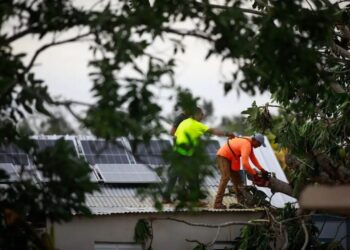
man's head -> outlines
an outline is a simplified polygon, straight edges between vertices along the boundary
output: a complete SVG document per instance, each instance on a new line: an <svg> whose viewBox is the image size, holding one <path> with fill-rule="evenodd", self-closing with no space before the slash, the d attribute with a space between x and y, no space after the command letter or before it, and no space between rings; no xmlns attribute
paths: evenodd
<svg viewBox="0 0 350 250"><path fill-rule="evenodd" d="M265 139L264 135L260 134L261 133L257 133L253 135L252 138L252 144L254 148L260 147L261 146L266 147L265 143Z"/></svg>
<svg viewBox="0 0 350 250"><path fill-rule="evenodd" d="M204 115L204 114L201 108L197 107L194 109L193 116L192 114L193 119L198 120L196 121L201 121L203 119Z"/></svg>

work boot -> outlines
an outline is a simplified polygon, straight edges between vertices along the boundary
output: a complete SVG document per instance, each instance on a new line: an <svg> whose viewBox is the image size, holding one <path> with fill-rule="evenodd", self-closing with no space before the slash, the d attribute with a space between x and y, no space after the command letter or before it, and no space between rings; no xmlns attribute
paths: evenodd
<svg viewBox="0 0 350 250"><path fill-rule="evenodd" d="M214 205L214 209L227 209L227 207L221 203L222 204L216 204Z"/></svg>

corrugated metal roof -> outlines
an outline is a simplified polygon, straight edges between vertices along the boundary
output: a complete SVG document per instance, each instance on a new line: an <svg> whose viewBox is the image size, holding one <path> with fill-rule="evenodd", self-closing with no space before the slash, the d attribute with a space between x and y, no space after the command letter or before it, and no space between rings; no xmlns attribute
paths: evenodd
<svg viewBox="0 0 350 250"><path fill-rule="evenodd" d="M174 205L169 204L165 204L162 211L158 211L154 206L153 200L150 198L141 199L141 198L137 196L137 187L123 187L109 186L105 185L100 187L100 192L96 192L90 195L87 195L86 204L91 210L93 214L98 215L118 214L133 213L151 213L158 212L167 213L174 212ZM218 212L223 210L212 209L212 204L216 194L216 186L208 187L208 198L207 196L208 207L204 208L198 208L202 211ZM224 204L228 205L236 202L235 198L231 196L224 196ZM262 209L229 209L229 211L251 212L256 211L262 211Z"/></svg>

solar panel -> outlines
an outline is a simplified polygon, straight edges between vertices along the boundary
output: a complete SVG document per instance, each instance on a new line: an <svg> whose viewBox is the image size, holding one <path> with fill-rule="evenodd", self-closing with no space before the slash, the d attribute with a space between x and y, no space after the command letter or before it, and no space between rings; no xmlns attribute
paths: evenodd
<svg viewBox="0 0 350 250"><path fill-rule="evenodd" d="M12 144L1 144L0 147L0 163L11 163L17 165L28 165L29 163L27 154L14 144L10 143Z"/></svg>
<svg viewBox="0 0 350 250"><path fill-rule="evenodd" d="M218 150L220 147L220 145L218 141L214 140L209 140L205 142L206 144L206 152L209 156L211 160L215 160L216 156L216 154Z"/></svg>
<svg viewBox="0 0 350 250"><path fill-rule="evenodd" d="M13 164L11 163L0 163L0 169L4 170L9 177L10 178L6 180L9 181L11 181L9 182L15 181L19 179L19 174L17 170Z"/></svg>
<svg viewBox="0 0 350 250"><path fill-rule="evenodd" d="M136 148L134 154L136 162L142 164L163 165L166 163L163 158L162 155L163 152L170 149L171 145L169 141L167 140L152 140L147 144L142 142L138 142L136 146ZM132 144L135 141L131 141Z"/></svg>
<svg viewBox="0 0 350 250"><path fill-rule="evenodd" d="M55 139L38 139L34 141L36 142L38 146L38 150L41 151L42 151L50 147L54 147L56 143L59 140ZM75 146L72 140L65 140L66 143L74 149L75 149Z"/></svg>
<svg viewBox="0 0 350 250"><path fill-rule="evenodd" d="M118 184L127 183L155 183L160 182L160 179L156 173L150 169L146 165L140 164L97 164L96 167L101 175L105 183L120 183Z"/></svg>
<svg viewBox="0 0 350 250"><path fill-rule="evenodd" d="M29 180L32 179L32 173L34 173L34 171L31 167L27 165L25 166L15 165L11 163L0 163L0 169L4 170L8 176L10 178L6 179L6 182L12 182L17 181L21 179L25 180Z"/></svg>
<svg viewBox="0 0 350 250"><path fill-rule="evenodd" d="M81 143L87 162L93 165L96 164L124 164L131 163L130 156L123 144L121 140L113 142L109 142L101 140L81 140Z"/></svg>

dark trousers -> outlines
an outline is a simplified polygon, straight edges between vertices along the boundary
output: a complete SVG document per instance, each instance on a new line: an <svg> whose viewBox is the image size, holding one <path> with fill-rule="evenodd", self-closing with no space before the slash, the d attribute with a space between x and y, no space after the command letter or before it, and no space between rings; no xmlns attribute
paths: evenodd
<svg viewBox="0 0 350 250"><path fill-rule="evenodd" d="M196 200L203 199L206 197L200 188L200 183L198 175L198 168L196 168L196 163L191 156L185 156L180 154L176 154L176 160L173 165L169 166L168 173L168 182L165 189L163 196L164 200L170 200L171 194L175 192L178 198L186 200Z"/></svg>

